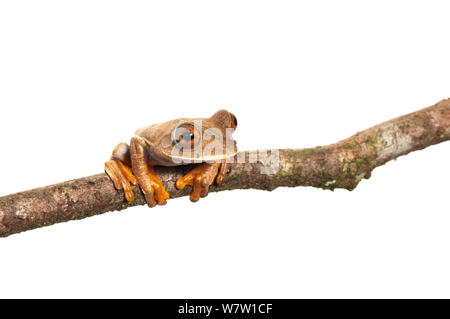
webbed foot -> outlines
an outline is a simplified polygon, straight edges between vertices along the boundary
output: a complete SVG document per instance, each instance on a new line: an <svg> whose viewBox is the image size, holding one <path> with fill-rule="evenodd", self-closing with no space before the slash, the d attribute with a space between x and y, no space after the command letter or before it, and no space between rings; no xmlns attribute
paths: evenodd
<svg viewBox="0 0 450 319"><path fill-rule="evenodd" d="M157 205L165 205L167 200L170 196L164 187L161 181L154 172L154 168L147 162L144 148L146 144L144 140L141 137L135 136L131 140L131 145L130 150L132 167L138 183L145 197L149 207L153 207Z"/></svg>
<svg viewBox="0 0 450 319"><path fill-rule="evenodd" d="M137 181L136 177L132 174L129 151L129 146L125 143L121 143L115 147L112 154L111 159L105 163L105 171L112 181L114 186L117 190L123 190L125 197L127 201L133 201L135 198L131 185L137 185Z"/></svg>
<svg viewBox="0 0 450 319"><path fill-rule="evenodd" d="M169 194L165 189L161 181L157 176L154 171L153 167L149 167L149 171L148 175L149 179L142 182L140 185L146 199L148 206L153 207L157 205L164 205L168 202L165 201L170 198Z"/></svg>
<svg viewBox="0 0 450 319"><path fill-rule="evenodd" d="M183 189L186 185L190 185L193 189L189 199L193 202L197 201L202 197L206 197L209 191L209 187L215 180L218 185L222 184L225 176L229 169L229 164L224 161L223 162L209 163L202 163L197 166L184 176L178 179L175 186L179 189Z"/></svg>

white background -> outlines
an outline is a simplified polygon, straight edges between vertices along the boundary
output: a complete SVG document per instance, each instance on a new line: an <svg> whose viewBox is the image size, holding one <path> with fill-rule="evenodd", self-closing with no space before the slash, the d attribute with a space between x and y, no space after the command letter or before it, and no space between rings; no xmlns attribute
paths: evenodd
<svg viewBox="0 0 450 319"><path fill-rule="evenodd" d="M335 142L375 124L433 104L450 96L449 2L425 1L304 1L1 1L0 6L0 196L101 172L115 144L129 139L137 127L180 117L206 117L221 107L236 113L240 124L235 136L240 150L292 147L311 147ZM143 206L43 228L0 239L0 297L142 297L165 298L218 297L450 297L450 247L449 173L450 143L443 143L398 159L378 168L352 192L337 190L333 192L310 188L281 188L271 192L251 190L215 193L193 205L186 197L169 201L166 206L151 209Z"/></svg>

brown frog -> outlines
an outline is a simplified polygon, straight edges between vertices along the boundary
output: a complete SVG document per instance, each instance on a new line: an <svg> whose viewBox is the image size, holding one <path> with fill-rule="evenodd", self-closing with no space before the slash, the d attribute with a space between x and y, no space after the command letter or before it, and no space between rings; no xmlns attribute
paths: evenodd
<svg viewBox="0 0 450 319"><path fill-rule="evenodd" d="M123 190L127 201L134 201L134 195L131 185L139 185L144 194L149 206L164 205L170 196L155 173L154 166L170 166L185 165L191 163L200 163L183 177L179 178L176 183L177 189L183 189L187 184L193 188L189 199L194 202L208 195L209 187L215 180L217 184L222 184L230 166L227 160L237 154L236 142L232 138L231 134L237 127L237 119L233 114L225 110L219 110L209 118L182 118L162 123L150 125L137 130L129 145L125 143L118 144L114 149L110 160L105 163L105 170L113 182L116 189Z"/></svg>

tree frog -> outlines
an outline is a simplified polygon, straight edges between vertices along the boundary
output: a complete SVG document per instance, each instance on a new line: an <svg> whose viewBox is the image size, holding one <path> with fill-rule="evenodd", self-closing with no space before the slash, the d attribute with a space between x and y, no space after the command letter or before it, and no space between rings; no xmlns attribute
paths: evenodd
<svg viewBox="0 0 450 319"><path fill-rule="evenodd" d="M134 201L134 195L131 185L139 185L150 207L166 204L166 200L170 197L154 170L154 166L170 166L185 165L189 163L199 163L195 168L176 181L176 188L183 189L187 184L193 188L189 199L193 202L198 201L200 197L206 197L210 186L215 180L217 184L222 184L230 166L227 160L237 154L237 147L232 135L237 126L237 119L233 114L225 110L220 110L208 118L182 118L151 125L138 129L129 144L121 143L114 148L110 160L105 163L105 171L111 179L116 189L123 190L127 201Z"/></svg>

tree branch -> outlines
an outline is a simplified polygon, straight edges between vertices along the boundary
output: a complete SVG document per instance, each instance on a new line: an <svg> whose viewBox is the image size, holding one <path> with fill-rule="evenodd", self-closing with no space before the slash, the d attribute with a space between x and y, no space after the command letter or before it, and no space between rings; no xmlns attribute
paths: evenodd
<svg viewBox="0 0 450 319"><path fill-rule="evenodd" d="M261 169L265 167L261 161L249 164L249 160L258 152L245 152L238 155L246 158L245 163L235 162L223 185L210 187L211 192L236 189L252 189L272 190L281 186L311 186L325 189L344 188L352 191L363 178L369 178L373 169L395 158L450 139L450 98L427 108L377 125L337 143L321 147L302 149L287 149L279 150L279 170L273 174L262 174ZM115 190L108 176L103 173L58 184L0 197L0 236L5 237L12 234L65 221L80 219L110 211L124 209L128 207L146 204L138 186L133 189L137 200L130 203L126 202L122 191ZM172 198L189 195L190 188L180 191L175 188L175 181L189 170L189 166L157 167L156 171Z"/></svg>

